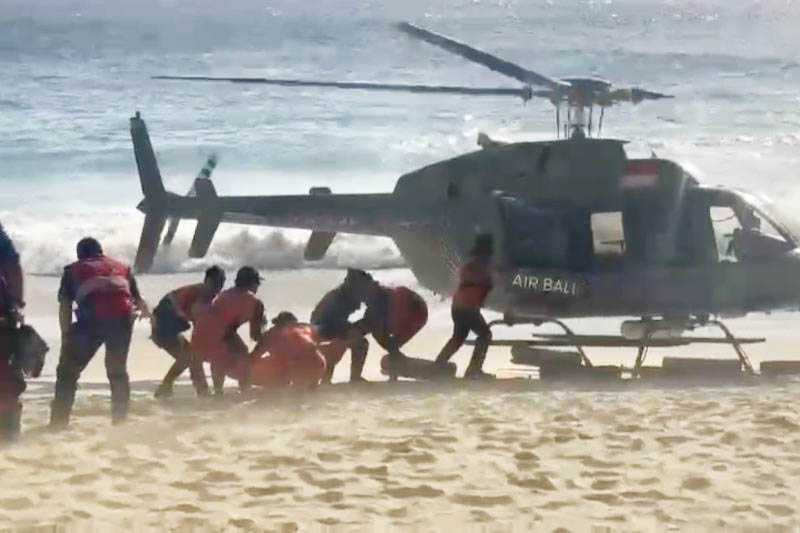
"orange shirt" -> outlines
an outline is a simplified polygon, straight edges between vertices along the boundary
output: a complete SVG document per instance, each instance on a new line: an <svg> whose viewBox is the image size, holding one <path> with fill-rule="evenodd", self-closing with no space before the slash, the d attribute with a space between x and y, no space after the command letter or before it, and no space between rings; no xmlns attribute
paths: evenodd
<svg viewBox="0 0 800 533"><path fill-rule="evenodd" d="M467 309L481 308L493 286L490 264L490 258L476 257L467 262L461 267L459 275L459 285L453 297L452 308Z"/></svg>
<svg viewBox="0 0 800 533"><path fill-rule="evenodd" d="M253 293L240 288L234 287L223 291L215 298L207 312L198 315L192 334L191 346L194 350L208 360L231 355L229 347L225 340L231 333L235 333L242 324L249 322L260 327L264 320L262 303Z"/></svg>

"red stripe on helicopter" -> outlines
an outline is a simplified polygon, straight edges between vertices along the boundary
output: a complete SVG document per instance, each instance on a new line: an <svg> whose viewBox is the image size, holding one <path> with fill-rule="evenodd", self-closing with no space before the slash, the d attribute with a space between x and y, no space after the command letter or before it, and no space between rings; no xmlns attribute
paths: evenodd
<svg viewBox="0 0 800 533"><path fill-rule="evenodd" d="M656 160L628 160L625 173L622 177L620 183L620 188L638 188L651 187L656 185L658 181L660 169L660 161Z"/></svg>

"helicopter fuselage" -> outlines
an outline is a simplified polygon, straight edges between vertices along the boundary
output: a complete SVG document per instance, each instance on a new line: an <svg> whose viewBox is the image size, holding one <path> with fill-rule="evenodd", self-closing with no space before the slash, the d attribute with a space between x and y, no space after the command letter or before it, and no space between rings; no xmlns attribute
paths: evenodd
<svg viewBox="0 0 800 533"><path fill-rule="evenodd" d="M491 233L495 241L495 286L487 303L490 308L522 316L572 317L591 316L677 316L734 315L796 307L800 304L800 255L796 236L747 194L724 188L704 187L678 165L665 159L627 159L622 141L578 137L565 140L504 144L500 143L401 175L392 193L339 195L318 187L308 195L218 197L209 179L196 180L196 196L184 197L164 190L143 120L136 116L130 123L145 198L138 208L147 214L140 250L154 255L167 218L198 219L198 225L189 255L203 257L220 222L239 223L312 230L323 244L311 256L322 257L336 232L386 236L394 241L420 283L436 293L449 294L455 289L458 268L466 260L476 234Z"/></svg>

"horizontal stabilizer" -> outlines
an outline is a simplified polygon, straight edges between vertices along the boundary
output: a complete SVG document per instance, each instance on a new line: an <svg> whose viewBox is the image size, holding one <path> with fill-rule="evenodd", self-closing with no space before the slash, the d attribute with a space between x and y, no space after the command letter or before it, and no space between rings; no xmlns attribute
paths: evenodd
<svg viewBox="0 0 800 533"><path fill-rule="evenodd" d="M306 245L304 252L304 259L308 261L316 261L320 260L324 257L332 242L336 234L335 232L317 231L313 231Z"/></svg>
<svg viewBox="0 0 800 533"><path fill-rule="evenodd" d="M162 214L146 214L134 265L135 272L147 272L152 266L157 250L161 234L163 231L166 221L166 217Z"/></svg>

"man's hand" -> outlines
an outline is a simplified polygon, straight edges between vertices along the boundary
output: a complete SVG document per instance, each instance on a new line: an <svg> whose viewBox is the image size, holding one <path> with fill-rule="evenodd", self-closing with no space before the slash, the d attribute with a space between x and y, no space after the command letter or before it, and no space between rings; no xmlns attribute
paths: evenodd
<svg viewBox="0 0 800 533"><path fill-rule="evenodd" d="M148 319L152 319L153 317L148 305L145 301L140 299L136 303L136 308L139 314L138 319L141 320Z"/></svg>

